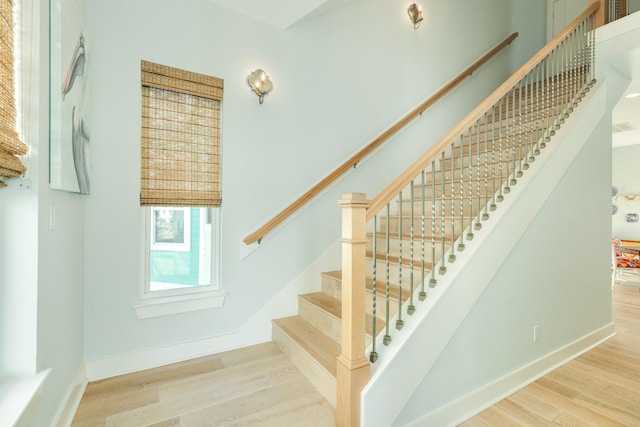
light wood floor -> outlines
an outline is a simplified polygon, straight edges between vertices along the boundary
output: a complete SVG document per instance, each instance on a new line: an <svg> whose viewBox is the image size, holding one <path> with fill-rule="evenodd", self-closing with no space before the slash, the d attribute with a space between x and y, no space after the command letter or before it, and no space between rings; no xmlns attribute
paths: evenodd
<svg viewBox="0 0 640 427"><path fill-rule="evenodd" d="M104 426L202 427L207 426L335 426L335 410L288 359L274 343L266 343L237 350L90 383L86 390L72 424L73 427Z"/></svg>
<svg viewBox="0 0 640 427"><path fill-rule="evenodd" d="M221 354L95 382L89 384L71 426L151 426L155 427L246 426L335 426L335 411L273 343L267 343ZM613 290L613 310L617 336L542 378L462 424L463 427L486 426L640 426L640 294L638 287L618 286Z"/></svg>
<svg viewBox="0 0 640 427"><path fill-rule="evenodd" d="M640 426L640 294L637 284L615 286L613 293L613 314L617 335L599 346L557 369L465 422L461 427L494 426Z"/></svg>

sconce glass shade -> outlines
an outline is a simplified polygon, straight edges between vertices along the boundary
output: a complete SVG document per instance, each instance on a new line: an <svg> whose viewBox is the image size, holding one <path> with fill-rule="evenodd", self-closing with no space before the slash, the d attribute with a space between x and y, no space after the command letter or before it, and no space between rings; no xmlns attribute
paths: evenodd
<svg viewBox="0 0 640 427"><path fill-rule="evenodd" d="M414 26L414 29L417 29L422 21L423 20L421 8L416 4L414 3L409 6L407 11L410 19Z"/></svg>
<svg viewBox="0 0 640 427"><path fill-rule="evenodd" d="M265 96L273 89L273 84L269 78L264 71L260 69L255 69L247 78L247 82L254 92L259 98L259 103L262 104Z"/></svg>

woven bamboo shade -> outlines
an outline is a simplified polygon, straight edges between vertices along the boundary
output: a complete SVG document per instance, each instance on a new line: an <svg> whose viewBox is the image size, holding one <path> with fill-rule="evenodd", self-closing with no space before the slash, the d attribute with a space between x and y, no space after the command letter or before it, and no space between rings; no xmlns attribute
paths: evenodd
<svg viewBox="0 0 640 427"><path fill-rule="evenodd" d="M16 110L14 80L14 37L13 0L0 0L0 188L5 187L4 179L20 176L26 169L17 156L27 154L29 148L21 142L16 130Z"/></svg>
<svg viewBox="0 0 640 427"><path fill-rule="evenodd" d="M182 206L219 207L221 202L220 167L220 107L224 83L221 79L148 62L142 60L142 131L141 154L141 206Z"/></svg>

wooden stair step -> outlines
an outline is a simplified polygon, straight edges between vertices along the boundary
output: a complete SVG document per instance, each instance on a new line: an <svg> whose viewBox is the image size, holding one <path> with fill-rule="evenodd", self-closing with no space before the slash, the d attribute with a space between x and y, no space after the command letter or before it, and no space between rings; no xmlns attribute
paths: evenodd
<svg viewBox="0 0 640 427"><path fill-rule="evenodd" d="M406 233L400 234L396 232L390 232L389 235L390 239L396 239L411 240L411 233ZM413 237L414 242L421 242L421 236L415 233ZM378 238L386 238L386 233L382 232L375 233ZM444 240L447 245L451 245L451 240L450 236L445 236ZM436 244L441 244L442 240L441 236L436 236L434 240L435 240ZM368 239L373 239L373 233L366 233ZM425 243L431 243L431 237L429 240L425 240ZM465 218L471 218L466 216L465 216Z"/></svg>
<svg viewBox="0 0 640 427"><path fill-rule="evenodd" d="M341 347L315 327L305 320L298 316L292 316L273 320L274 323L310 355L317 361L334 377L336 376L336 359L340 353Z"/></svg>
<svg viewBox="0 0 640 427"><path fill-rule="evenodd" d="M293 316L273 320L272 338L282 349L292 362L310 381L335 409L337 392L336 387L337 364L336 359L340 353L341 346L299 316Z"/></svg>
<svg viewBox="0 0 640 427"><path fill-rule="evenodd" d="M342 278L342 271L340 270L333 271L323 272L323 276L329 277L334 281L341 284ZM386 281L378 279L376 283L376 293L379 295L384 295L386 292ZM394 284L390 284L390 298L397 301L399 293L399 287ZM373 282L372 278L366 277L366 289L371 292L373 288ZM403 288L402 299L404 303L409 297L408 288Z"/></svg>
<svg viewBox="0 0 640 427"><path fill-rule="evenodd" d="M400 264L400 257L393 255L389 255L388 258L390 264L396 265ZM408 256L408 250L407 255L402 258L402 266L409 268L411 267L412 263ZM378 263L385 263L387 258L385 254L381 253L377 253L376 256ZM422 261L414 258L413 263L413 268L421 268L422 264ZM430 262L425 261L425 268L430 271L432 266ZM367 250L366 257L372 259L373 257L373 252Z"/></svg>
<svg viewBox="0 0 640 427"><path fill-rule="evenodd" d="M300 316L311 324L319 329L337 343L341 344L342 301L323 292L317 292L297 296L300 301L299 306ZM372 337L372 328L373 318L370 314L366 313L365 324L365 333L369 339ZM304 303L314 307L319 313L311 314L311 318L307 318L308 312L303 307ZM386 325L383 319L379 318L376 321L378 326L378 330ZM301 315L304 310L305 315ZM331 316L331 320L326 318Z"/></svg>

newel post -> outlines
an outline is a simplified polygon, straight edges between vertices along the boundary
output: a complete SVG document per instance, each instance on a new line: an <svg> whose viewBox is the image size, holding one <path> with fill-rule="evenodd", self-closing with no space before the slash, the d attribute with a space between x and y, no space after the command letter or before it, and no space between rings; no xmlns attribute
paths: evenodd
<svg viewBox="0 0 640 427"><path fill-rule="evenodd" d="M595 26L596 28L606 24L606 13L608 4L608 0L590 0L589 5L596 3L600 3L600 7L595 14Z"/></svg>
<svg viewBox="0 0 640 427"><path fill-rule="evenodd" d="M348 193L338 202L342 209L342 350L337 359L337 396L336 419L338 427L353 427L360 426L360 413L361 391L370 378L370 364L365 354L365 289L366 225L366 210L369 204L364 193Z"/></svg>

